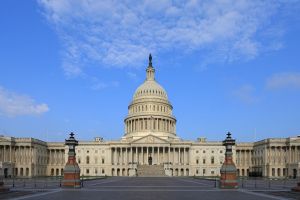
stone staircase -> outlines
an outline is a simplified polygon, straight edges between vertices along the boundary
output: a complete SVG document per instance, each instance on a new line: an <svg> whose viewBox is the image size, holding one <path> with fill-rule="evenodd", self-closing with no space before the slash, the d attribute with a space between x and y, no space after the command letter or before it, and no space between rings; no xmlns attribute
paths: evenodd
<svg viewBox="0 0 300 200"><path fill-rule="evenodd" d="M165 172L164 167L163 165L138 165L137 168L137 176L140 177L161 177L166 176Z"/></svg>

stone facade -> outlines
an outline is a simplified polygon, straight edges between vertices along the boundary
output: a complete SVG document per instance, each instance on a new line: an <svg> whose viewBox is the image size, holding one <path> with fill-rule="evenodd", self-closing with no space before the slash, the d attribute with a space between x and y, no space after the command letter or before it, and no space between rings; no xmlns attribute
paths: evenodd
<svg viewBox="0 0 300 200"><path fill-rule="evenodd" d="M237 144L237 157L236 161L240 176L247 176L252 170L252 172L256 171L267 177L295 177L300 176L299 169L300 171L300 137L278 138L271 138L252 143L243 143Z"/></svg>
<svg viewBox="0 0 300 200"><path fill-rule="evenodd" d="M76 158L81 170L81 175L90 176L135 176L138 166L145 165L163 165L166 175L173 176L220 176L220 170L225 157L225 148L221 142L208 141L204 138L200 138L195 141L183 140L176 135L176 119L172 112L173 108L168 99L166 91L155 81L155 70L149 58L149 65L146 70L146 81L136 90L128 109L128 114L124 121L125 127L124 135L119 141L106 141L99 137L92 141L80 141L76 149ZM19 138L0 136L0 161L4 167L5 176L63 176L63 169L68 157L68 149L63 142L46 142L31 138ZM267 139L252 143L238 143L233 148L233 158L236 164L239 176L247 176L255 171L266 177L294 177L299 176L300 164L300 137L290 137L281 139Z"/></svg>

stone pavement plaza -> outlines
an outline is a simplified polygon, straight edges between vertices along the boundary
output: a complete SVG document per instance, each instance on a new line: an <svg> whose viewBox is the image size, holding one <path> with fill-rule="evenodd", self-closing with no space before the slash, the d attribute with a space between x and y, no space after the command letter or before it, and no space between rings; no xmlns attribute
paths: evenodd
<svg viewBox="0 0 300 200"><path fill-rule="evenodd" d="M44 191L15 198L16 199L50 200L70 199L74 200L95 199L132 200L171 200L182 199L186 200L193 199L216 200L220 199L225 200L225 199L236 200L243 199L241 200L260 199L286 199L281 196L275 196L262 192L254 192L246 189L230 190L222 190L215 187L215 182L210 180L181 177L114 177L105 179L86 181L84 183L84 187L80 189L68 189L54 188L43 190ZM25 188L15 188L12 190L18 190L29 191L35 189ZM4 195L0 199L6 199L9 197ZM286 193L290 189L285 189ZM284 192L284 189L279 190Z"/></svg>

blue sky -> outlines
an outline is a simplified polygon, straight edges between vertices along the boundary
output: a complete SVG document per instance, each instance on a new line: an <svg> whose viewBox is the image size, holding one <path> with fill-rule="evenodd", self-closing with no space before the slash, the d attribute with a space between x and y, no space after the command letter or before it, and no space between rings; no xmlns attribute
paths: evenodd
<svg viewBox="0 0 300 200"><path fill-rule="evenodd" d="M286 137L300 135L300 68L299 63L300 41L300 2L296 0L284 1L237 1L232 0L208 1L176 1L112 1L49 0L29 1L3 0L0 4L0 134L18 137L33 137L49 141L62 141L70 131L74 131L79 139L90 140L99 135L107 140L120 138L124 133L123 119L127 114L127 107L131 100L135 90L145 80L145 72L149 52L153 54L153 64L156 69L156 80L166 89L177 119L177 133L181 138L194 140L198 137L206 137L210 140L223 140L227 131L231 131L238 141L253 141L273 137Z"/></svg>

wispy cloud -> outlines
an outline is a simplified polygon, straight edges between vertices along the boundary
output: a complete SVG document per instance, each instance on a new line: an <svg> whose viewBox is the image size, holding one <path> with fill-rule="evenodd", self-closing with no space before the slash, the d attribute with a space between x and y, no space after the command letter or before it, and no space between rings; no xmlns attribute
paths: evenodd
<svg viewBox="0 0 300 200"><path fill-rule="evenodd" d="M255 88L253 86L246 84L248 85L244 85L234 91L233 94L234 96L244 103L248 104L252 104L258 102L259 98L255 95Z"/></svg>
<svg viewBox="0 0 300 200"><path fill-rule="evenodd" d="M138 79L137 74L132 72L128 72L127 75L129 78L135 81Z"/></svg>
<svg viewBox="0 0 300 200"><path fill-rule="evenodd" d="M158 53L176 50L187 52L192 52L200 50L205 50L203 63L208 63L213 61L228 62L237 60L254 58L264 51L277 50L281 45L278 34L261 34L267 32L277 33L271 25L272 17L277 14L284 4L288 4L288 1L268 0L264 1L258 0L231 0L221 1L213 0L191 1L152 0L130 1L91 0L87 1L81 0L38 0L46 17L53 25L61 39L64 47L63 60L63 66L67 75L79 75L90 61L100 65L119 67L139 67L149 52Z"/></svg>
<svg viewBox="0 0 300 200"><path fill-rule="evenodd" d="M275 90L278 89L300 89L300 73L298 72L286 72L282 73L278 73L273 75L269 78L267 79L266 86L267 89Z"/></svg>
<svg viewBox="0 0 300 200"><path fill-rule="evenodd" d="M118 87L119 86L119 82L118 81L104 82L100 80L96 77L85 77L91 80L92 82L92 87L91 85L90 89L95 90L102 90L108 88L114 87Z"/></svg>
<svg viewBox="0 0 300 200"><path fill-rule="evenodd" d="M48 105L43 103L39 104L36 103L35 100L30 97L26 95L18 94L8 90L0 86L0 114L11 117L23 115L39 115L49 111L49 109Z"/></svg>

